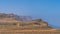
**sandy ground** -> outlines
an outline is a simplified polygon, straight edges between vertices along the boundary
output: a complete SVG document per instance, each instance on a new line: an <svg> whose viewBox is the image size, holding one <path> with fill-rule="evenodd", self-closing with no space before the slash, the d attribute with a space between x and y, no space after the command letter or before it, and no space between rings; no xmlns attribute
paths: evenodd
<svg viewBox="0 0 60 34"><path fill-rule="evenodd" d="M54 30L56 29L48 30L10 30L4 29L0 29L0 34L60 34L60 31Z"/></svg>

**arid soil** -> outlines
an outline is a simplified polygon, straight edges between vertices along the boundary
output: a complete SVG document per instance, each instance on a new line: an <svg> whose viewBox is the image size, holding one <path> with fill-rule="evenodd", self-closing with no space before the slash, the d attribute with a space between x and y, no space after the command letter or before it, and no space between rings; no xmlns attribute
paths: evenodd
<svg viewBox="0 0 60 34"><path fill-rule="evenodd" d="M54 30L9 30L1 29L0 32L0 34L60 34L60 31Z"/></svg>

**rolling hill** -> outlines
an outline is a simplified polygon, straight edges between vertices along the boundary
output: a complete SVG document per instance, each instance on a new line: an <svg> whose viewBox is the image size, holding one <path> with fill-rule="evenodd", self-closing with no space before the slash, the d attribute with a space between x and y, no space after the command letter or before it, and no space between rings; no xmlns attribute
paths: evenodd
<svg viewBox="0 0 60 34"><path fill-rule="evenodd" d="M41 19L39 19L31 20L33 19L29 16L19 16L14 14L10 14L0 13L0 28L4 28L13 29L18 29L22 30L27 29L29 30L34 29L32 30L36 29L34 30L39 29L50 29L53 28L47 25L49 24Z"/></svg>

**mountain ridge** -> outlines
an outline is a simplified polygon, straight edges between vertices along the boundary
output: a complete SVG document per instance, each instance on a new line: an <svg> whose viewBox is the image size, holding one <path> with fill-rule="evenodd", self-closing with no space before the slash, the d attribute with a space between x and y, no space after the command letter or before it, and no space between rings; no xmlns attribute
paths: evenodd
<svg viewBox="0 0 60 34"><path fill-rule="evenodd" d="M20 29L23 29L24 28L24 29L39 29L42 28L42 29L48 29L48 28L52 28L52 27L48 26L48 22L42 20L42 19L35 19L35 20L32 20L32 18L30 16L19 16L14 14L2 14L2 13L0 13L0 24L5 25L6 27L9 26L12 27L13 26L14 27L15 27L14 24L19 27L18 29L20 28ZM6 24L8 25L6 26ZM9 25L10 24L10 25ZM12 25L12 26L11 26Z"/></svg>

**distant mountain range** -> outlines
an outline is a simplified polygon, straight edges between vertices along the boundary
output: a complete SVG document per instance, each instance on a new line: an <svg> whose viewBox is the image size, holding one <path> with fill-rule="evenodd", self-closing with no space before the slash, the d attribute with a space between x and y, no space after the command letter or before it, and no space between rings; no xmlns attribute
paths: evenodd
<svg viewBox="0 0 60 34"><path fill-rule="evenodd" d="M32 18L30 16L19 16L14 14L5 14L5 13L0 13L0 25L5 25L6 26L6 25L10 27L11 26L12 27L11 25L13 25L15 24L19 26L21 26L24 27L25 29L29 29L30 28L30 29L39 29L39 28L46 28L47 29L47 28L52 28L50 26L48 26L48 23L42 20L42 19L36 19L36 20L32 20ZM25 22L25 23L22 23L22 22ZM17 23L19 23L17 24ZM10 26L9 25L10 24ZM19 24L19 25L18 24ZM33 27L33 28L32 28Z"/></svg>
<svg viewBox="0 0 60 34"><path fill-rule="evenodd" d="M29 16L19 16L14 14L10 14L0 13L0 19L6 18L10 18L21 21L26 21L31 20L33 19Z"/></svg>

